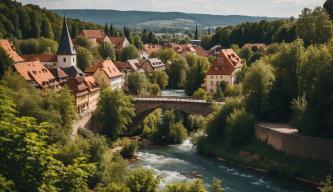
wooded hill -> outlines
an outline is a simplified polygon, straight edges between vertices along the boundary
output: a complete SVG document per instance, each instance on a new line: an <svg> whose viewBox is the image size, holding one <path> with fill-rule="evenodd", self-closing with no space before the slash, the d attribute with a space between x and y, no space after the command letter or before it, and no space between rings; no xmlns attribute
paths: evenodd
<svg viewBox="0 0 333 192"><path fill-rule="evenodd" d="M57 40L60 38L62 25L62 17L59 15L44 8L44 10L38 6L34 5L26 5L24 6L20 3L15 1L9 0L0 0L0 38L16 38L20 39L45 37L46 38ZM68 19L69 29L73 36L77 35L81 29L99 28L99 26L93 23L83 22L77 19Z"/></svg>

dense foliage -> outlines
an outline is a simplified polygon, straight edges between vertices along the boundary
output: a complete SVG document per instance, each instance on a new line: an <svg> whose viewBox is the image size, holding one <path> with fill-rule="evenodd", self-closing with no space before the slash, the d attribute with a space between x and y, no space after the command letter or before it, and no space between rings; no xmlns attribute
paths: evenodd
<svg viewBox="0 0 333 192"><path fill-rule="evenodd" d="M22 6L22 4L16 1L8 0L2 0L0 3L0 37L5 38L18 38L16 39L38 38L42 37L52 39L57 41L60 38L62 26L62 18L57 14L47 10L31 4ZM83 29L98 28L99 26L92 23L82 22L76 19L68 19L69 29L73 37L77 36L79 32Z"/></svg>
<svg viewBox="0 0 333 192"><path fill-rule="evenodd" d="M96 115L101 127L103 133L107 135L112 138L115 138L119 136L119 134L126 132L129 124L131 123L132 119L135 115L134 111L134 107L130 100L130 98L124 94L121 90L111 90L111 88L106 88L101 92L101 96L100 101L98 104L97 114Z"/></svg>

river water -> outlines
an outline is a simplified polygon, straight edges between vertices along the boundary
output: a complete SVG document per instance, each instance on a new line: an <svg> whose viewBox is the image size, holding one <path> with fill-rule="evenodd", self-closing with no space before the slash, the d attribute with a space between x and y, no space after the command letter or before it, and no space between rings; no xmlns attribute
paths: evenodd
<svg viewBox="0 0 333 192"><path fill-rule="evenodd" d="M192 144L188 139L183 144L179 145L161 146L153 146L147 145L141 148L138 153L140 160L135 162L130 166L135 167L139 166L153 170L158 175L162 178L161 188L167 184L174 182L190 181L196 177L194 176L200 174L206 186L211 184L214 178L220 178L223 182L223 186L226 192L302 192L313 191L310 187L290 179L273 176L255 171L211 158L202 156L197 154Z"/></svg>
<svg viewBox="0 0 333 192"><path fill-rule="evenodd" d="M161 176L162 180L160 187L162 188L167 184L175 182L189 181L200 175L207 186L211 184L214 178L220 178L223 182L223 186L226 192L306 192L314 191L310 187L290 179L273 176L255 171L211 158L202 156L196 153L193 144L187 139L183 144L178 145L162 146L145 145L138 151L139 160L131 164L131 167L135 167L139 166L153 170L157 175ZM162 96L186 96L184 90L162 90Z"/></svg>

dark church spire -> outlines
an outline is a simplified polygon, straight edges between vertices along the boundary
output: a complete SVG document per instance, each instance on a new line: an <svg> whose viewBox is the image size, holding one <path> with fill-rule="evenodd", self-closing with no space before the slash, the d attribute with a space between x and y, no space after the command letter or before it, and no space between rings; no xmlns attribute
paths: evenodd
<svg viewBox="0 0 333 192"><path fill-rule="evenodd" d="M63 25L62 32L61 36L57 53L57 55L75 55L76 53L76 52L73 45L69 32L66 19L65 16L63 20Z"/></svg>

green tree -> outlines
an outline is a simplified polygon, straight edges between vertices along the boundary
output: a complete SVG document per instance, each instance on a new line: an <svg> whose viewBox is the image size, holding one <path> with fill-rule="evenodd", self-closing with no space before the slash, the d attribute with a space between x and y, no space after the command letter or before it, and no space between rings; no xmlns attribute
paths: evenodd
<svg viewBox="0 0 333 192"><path fill-rule="evenodd" d="M165 71L155 71L148 77L150 78L150 82L154 84L158 84L160 88L161 89L165 89L168 85L169 77Z"/></svg>
<svg viewBox="0 0 333 192"><path fill-rule="evenodd" d="M100 100L98 104L97 113L97 118L99 119L102 130L102 132L112 138L116 138L120 133L127 130L127 126L131 123L131 119L135 116L134 107L130 100L130 98L124 94L121 90L111 90L111 88L105 88L101 93Z"/></svg>
<svg viewBox="0 0 333 192"><path fill-rule="evenodd" d="M147 88L148 90L149 83L145 74L143 73L136 72L129 74L127 79L128 83L128 89L131 94L137 95L141 95L147 93Z"/></svg>
<svg viewBox="0 0 333 192"><path fill-rule="evenodd" d="M142 41L140 36L139 35L135 35L133 38L133 43L135 47L139 50L145 49L144 48L144 46L143 41Z"/></svg>
<svg viewBox="0 0 333 192"><path fill-rule="evenodd" d="M209 94L202 88L197 89L195 92L194 92L192 96L195 98L203 99L205 100L209 99Z"/></svg>
<svg viewBox="0 0 333 192"><path fill-rule="evenodd" d="M125 37L129 40L131 39L131 35L130 30L126 27L124 26L123 32Z"/></svg>
<svg viewBox="0 0 333 192"><path fill-rule="evenodd" d="M150 170L139 168L136 169L130 172L130 174L127 179L126 184L127 182L127 187L129 188L131 192L157 192L158 190L158 186L160 182L160 179L157 177L156 179L152 171Z"/></svg>
<svg viewBox="0 0 333 192"><path fill-rule="evenodd" d="M166 70L169 77L169 87L174 89L183 88L186 84L187 73L189 68L187 63L185 59L181 58L179 58L175 60L167 67L167 70Z"/></svg>
<svg viewBox="0 0 333 192"><path fill-rule="evenodd" d="M83 36L80 35L76 37L74 41L75 45L86 48L86 49L90 49L92 45L92 44L89 39Z"/></svg>
<svg viewBox="0 0 333 192"><path fill-rule="evenodd" d="M225 133L226 124L228 116L235 110L237 109L241 109L243 104L242 104L240 100L235 98L230 98L225 100L225 105L215 113L213 114L212 118L208 120L207 127L207 131L208 139L210 140L219 142L224 137Z"/></svg>
<svg viewBox="0 0 333 192"><path fill-rule="evenodd" d="M324 4L324 7L330 16L331 20L333 20L333 1L331 0L326 0Z"/></svg>
<svg viewBox="0 0 333 192"><path fill-rule="evenodd" d="M247 110L248 110L256 115L260 118L264 117L266 113L269 109L269 93L273 85L275 78L272 66L262 61L253 64L246 73L244 78L243 83L244 94L246 98L246 106Z"/></svg>
<svg viewBox="0 0 333 192"><path fill-rule="evenodd" d="M187 78L185 88L185 90L188 95L192 95L195 91L203 85L204 81L204 79L208 70L210 64L207 58L202 57L198 56L194 56L196 57L194 64L190 65L190 68L187 74Z"/></svg>
<svg viewBox="0 0 333 192"><path fill-rule="evenodd" d="M297 34L299 37L303 39L306 45L315 44L320 44L328 42L333 36L333 24L327 12L323 9L319 7L318 7L313 10L313 11L307 8L304 9L300 15L298 20L296 24L296 28Z"/></svg>
<svg viewBox="0 0 333 192"><path fill-rule="evenodd" d="M94 172L95 168L94 164L87 164L83 158L77 159L74 164L65 166L53 156L57 154L57 149L55 145L48 143L48 138L47 134L51 125L47 123L38 124L34 118L28 117L17 117L14 102L4 94L0 94L0 129L1 139L0 153L1 157L0 161L1 165L0 171L4 177L14 182L15 186L18 191L25 191L29 188L29 191L56 191L57 189L66 191L71 185L73 190L87 186L87 177ZM3 87L0 87L2 93L6 93Z"/></svg>
<svg viewBox="0 0 333 192"><path fill-rule="evenodd" d="M51 24L47 17L46 17L42 20L41 29L41 37L44 37L50 39L54 39L54 35L52 29Z"/></svg>
<svg viewBox="0 0 333 192"><path fill-rule="evenodd" d="M226 127L226 131L228 143L231 147L237 147L246 144L250 139L254 138L254 129L255 119L253 115L246 112L245 109L235 109L228 117L226 122L227 126Z"/></svg>
<svg viewBox="0 0 333 192"><path fill-rule="evenodd" d="M160 59L165 63L169 62L167 61L172 61L176 59L178 56L178 54L174 51L176 50L172 49L168 48L169 49L164 49L160 50L157 52L151 54L150 57L152 58L156 57Z"/></svg>
<svg viewBox="0 0 333 192"><path fill-rule="evenodd" d="M121 61L124 61L125 62L131 59L135 59L139 57L138 49L134 46L132 45L130 45L126 47L121 51L121 55L120 57Z"/></svg>
<svg viewBox="0 0 333 192"><path fill-rule="evenodd" d="M77 56L77 64L78 66L81 70L85 70L93 61L93 56L90 50L83 47L78 47L76 48Z"/></svg>
<svg viewBox="0 0 333 192"><path fill-rule="evenodd" d="M268 62L272 64L275 70L274 74L275 78L272 88L269 94L269 100L270 110L268 111L270 120L281 121L289 121L291 114L291 109L290 107L293 100L299 96L302 96L300 83L301 71L301 67L304 62L306 58L306 54L304 46L302 40L299 39L292 43L282 45L279 52L274 56L269 57Z"/></svg>
<svg viewBox="0 0 333 192"><path fill-rule="evenodd" d="M170 127L169 139L171 143L175 144L179 144L183 142L188 137L187 130L182 123L175 123L177 124L172 124Z"/></svg>
<svg viewBox="0 0 333 192"><path fill-rule="evenodd" d="M9 67L13 65L14 62L6 52L3 48L0 47L0 77L2 77L5 73L5 72Z"/></svg>
<svg viewBox="0 0 333 192"><path fill-rule="evenodd" d="M211 41L211 36L210 35L206 35L202 37L201 40L201 45L205 50L209 50L211 47L211 43L210 45Z"/></svg>
<svg viewBox="0 0 333 192"><path fill-rule="evenodd" d="M195 33L194 39L197 40L199 39L198 28L198 26L196 24Z"/></svg>
<svg viewBox="0 0 333 192"><path fill-rule="evenodd" d="M107 42L103 42L99 45L98 50L103 59L111 59L112 61L116 61L116 53L115 49L113 45Z"/></svg>
<svg viewBox="0 0 333 192"><path fill-rule="evenodd" d="M132 158L135 154L137 150L138 146L138 145L137 141L131 141L130 139L126 138L122 140L122 143L123 147L121 151L120 152L121 155L125 158Z"/></svg>
<svg viewBox="0 0 333 192"><path fill-rule="evenodd" d="M238 53L241 58L245 59L246 63L249 64L250 64L250 62L254 54L254 52L249 48L247 47L245 47L241 49Z"/></svg>
<svg viewBox="0 0 333 192"><path fill-rule="evenodd" d="M107 23L106 22L104 27L103 31L104 29L104 33L106 36L110 36L110 33L109 28Z"/></svg>

